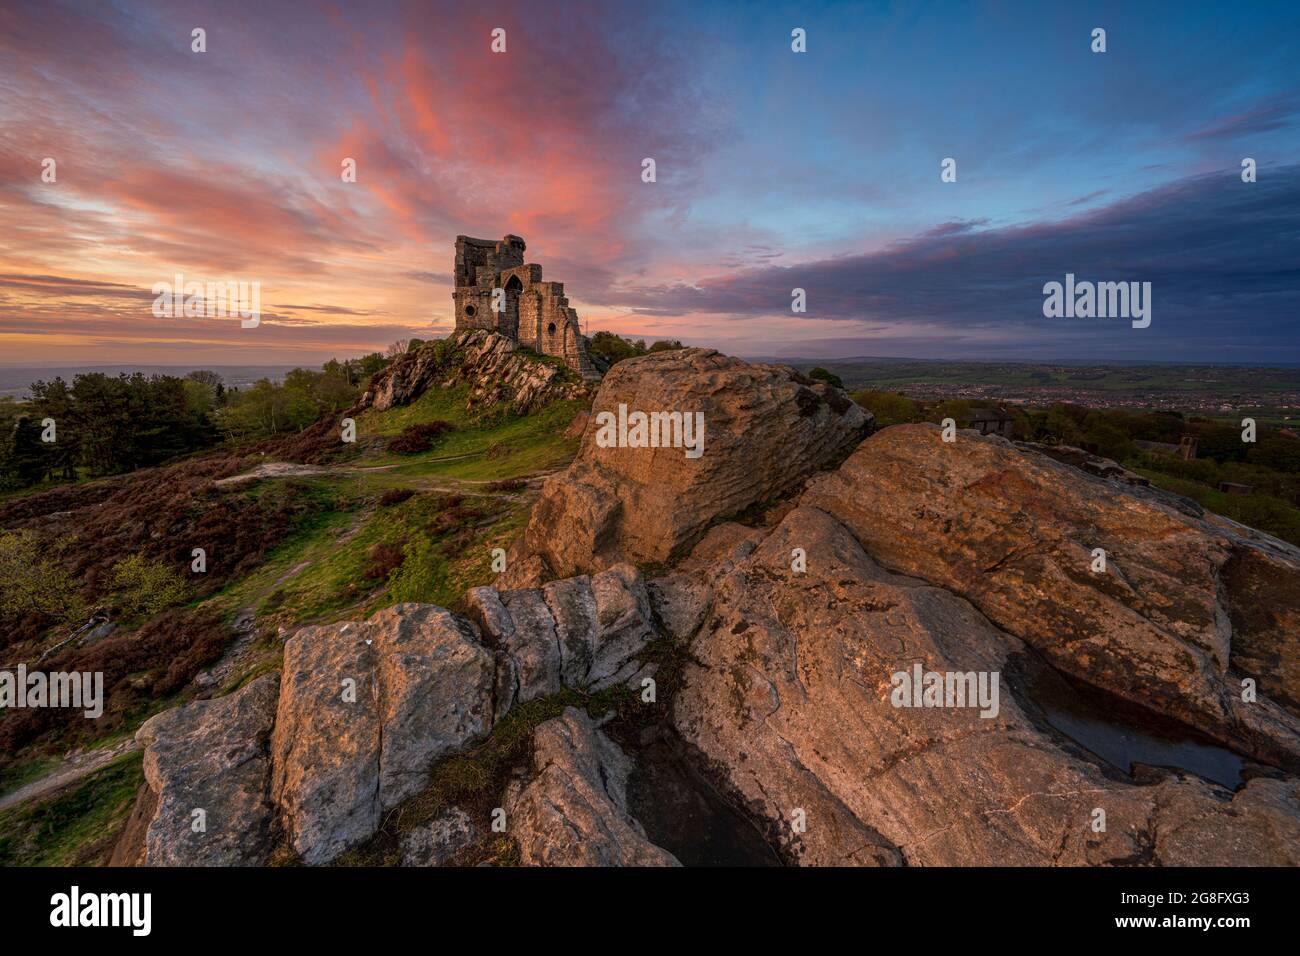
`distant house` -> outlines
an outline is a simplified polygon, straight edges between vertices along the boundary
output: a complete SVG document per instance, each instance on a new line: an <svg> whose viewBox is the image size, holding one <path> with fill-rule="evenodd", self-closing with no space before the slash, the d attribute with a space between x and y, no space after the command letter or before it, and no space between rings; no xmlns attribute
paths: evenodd
<svg viewBox="0 0 1300 956"><path fill-rule="evenodd" d="M1245 495L1250 494L1252 490L1252 486L1244 484L1222 481L1218 485L1218 490L1223 493L1231 495Z"/></svg>
<svg viewBox="0 0 1300 956"><path fill-rule="evenodd" d="M1012 434L1013 416L1001 408L986 408L984 409L972 409L968 414L969 427L979 431L981 435L993 434L1010 438Z"/></svg>
<svg viewBox="0 0 1300 956"><path fill-rule="evenodd" d="M1146 451L1176 456L1184 460L1196 459L1197 453L1198 440L1196 436L1187 435L1182 437L1178 444L1141 440L1134 440L1133 444Z"/></svg>
<svg viewBox="0 0 1300 956"><path fill-rule="evenodd" d="M1124 468L1111 459L1097 457L1082 461L1078 466L1085 471L1103 478L1121 481L1131 485L1144 486L1150 486L1150 480Z"/></svg>

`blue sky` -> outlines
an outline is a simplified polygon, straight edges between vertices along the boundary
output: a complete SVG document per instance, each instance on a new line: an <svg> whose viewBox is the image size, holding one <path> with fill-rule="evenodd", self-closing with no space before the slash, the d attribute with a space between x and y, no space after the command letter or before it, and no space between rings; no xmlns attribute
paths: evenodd
<svg viewBox="0 0 1300 956"><path fill-rule="evenodd" d="M1300 361L1300 7L1294 4L862 3L578 3L62 2L7 3L0 11L0 340L7 361L298 362L381 347L394 338L444 333L450 325L450 258L455 235L522 234L549 278L561 279L588 327L717 347L737 354ZM194 277L259 280L268 317L254 336L224 320L158 321L149 314L148 286L179 271ZM1149 330L1110 320L1048 320L1041 315L1042 285L1070 273L1098 281L1152 281L1154 306ZM357 158L359 181L344 187L336 173L341 156ZM487 34L497 24L508 29L508 52L492 54ZM59 183L40 181L40 161L58 157ZM790 313L791 288L807 289L808 312ZM640 160L657 158L658 183L640 181ZM208 30L208 52L191 52L190 29ZM1257 160L1259 182L1241 183L1240 161ZM792 28L807 30L807 53L790 51ZM939 181L944 157L957 159L957 182ZM1093 28L1106 29L1107 52L1090 52Z"/></svg>

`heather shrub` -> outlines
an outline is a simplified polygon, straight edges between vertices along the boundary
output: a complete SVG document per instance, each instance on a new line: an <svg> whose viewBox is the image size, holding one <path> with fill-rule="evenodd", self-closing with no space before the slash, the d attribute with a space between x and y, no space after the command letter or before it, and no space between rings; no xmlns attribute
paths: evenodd
<svg viewBox="0 0 1300 956"><path fill-rule="evenodd" d="M67 708L31 708L9 711L0 722L0 769L22 747L40 739L45 746L55 750L80 740L94 740L121 731L155 708L157 700L175 694L192 681L197 672L218 660L231 636L221 616L214 611L174 608L157 615L137 630L121 628L105 638L85 646L69 646L41 665L49 671L103 672L105 711L99 719L86 721L78 710Z"/></svg>
<svg viewBox="0 0 1300 956"><path fill-rule="evenodd" d="M373 546L369 552L370 566L364 571L364 576L369 579L386 580L397 568L401 567L405 559L405 553L401 543L382 542Z"/></svg>
<svg viewBox="0 0 1300 956"><path fill-rule="evenodd" d="M396 436L388 441L387 450L394 453L411 454L429 451L441 436L455 427L450 422L438 420L409 426Z"/></svg>
<svg viewBox="0 0 1300 956"><path fill-rule="evenodd" d="M378 501L379 507L390 507L405 501L412 497L416 493L411 489L390 489L382 494Z"/></svg>
<svg viewBox="0 0 1300 956"><path fill-rule="evenodd" d="M108 585L114 594L113 601L124 617L151 616L186 599L188 588L185 580L175 568L164 562L148 559L139 554L133 554L114 565Z"/></svg>

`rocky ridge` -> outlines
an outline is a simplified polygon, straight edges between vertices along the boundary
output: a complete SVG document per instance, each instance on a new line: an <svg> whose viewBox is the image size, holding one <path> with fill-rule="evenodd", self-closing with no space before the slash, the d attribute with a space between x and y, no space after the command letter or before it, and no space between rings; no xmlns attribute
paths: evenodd
<svg viewBox="0 0 1300 956"><path fill-rule="evenodd" d="M640 657L653 640L673 640L689 658L670 712L675 731L716 786L757 823L785 861L805 865L1293 865L1300 862L1300 729L1295 672L1300 550L1203 512L1191 502L1105 474L1091 474L1004 439L963 432L950 444L931 426L895 426L858 443L869 422L839 395L778 367L752 366L699 349L620 362L605 379L594 408L700 408L707 416L705 455L688 462L678 449L598 448L589 421L577 461L546 487L499 590L480 587L466 595L464 616L428 606L399 606L364 622L305 629L290 639L272 727L266 683L211 703L249 716L234 723L213 708L165 713L141 730L149 774L140 814L156 806L144 862L195 862L220 856L175 833L181 808L230 802L218 775L182 773L190 749L220 739L216 754L252 754L241 798L286 835L306 862L324 862L373 833L380 811L418 790L433 762L483 739L512 707L570 688L637 687L653 672ZM574 708L535 730L532 760L502 796L509 831L525 864L675 864L629 811L635 759ZM1233 787L1175 766L1112 764L1051 722L1030 676L1056 672L1221 742L1242 768ZM994 682L997 693L977 705L899 706L895 675L914 670ZM410 861L445 859L473 825L453 816L411 844ZM343 704L338 696L347 677L356 681L356 702ZM766 507L765 520L745 525L729 518ZM1094 571L1095 548L1106 552L1106 571ZM270 838L244 855L270 852Z"/></svg>
<svg viewBox="0 0 1300 956"><path fill-rule="evenodd" d="M401 356L374 376L354 411L370 408L380 411L409 404L432 388L449 388L466 382L469 386L469 409L479 411L504 406L521 415L556 400L579 398L587 394L587 387L560 362L546 359L523 350L505 336L485 330L470 330L455 333L446 339L427 343Z"/></svg>
<svg viewBox="0 0 1300 956"><path fill-rule="evenodd" d="M423 789L435 762L480 742L513 705L570 688L591 692L620 682L635 687L655 670L635 657L656 634L644 581L637 568L627 565L539 590L474 589L466 595L467 617L432 605L402 604L379 612L366 621L302 628L286 639L283 675L268 675L225 697L193 703L154 717L137 734L145 751L146 783L136 805L148 815L148 839L143 849L124 848L117 856L151 865L254 864L268 861L278 832L296 855L308 864L325 864L373 836L386 812ZM433 859L475 824L453 819L403 848L409 859ZM595 748L571 760L592 760L608 781L627 764L603 735L586 735L577 742ZM197 834L188 831L190 812L208 807L207 831Z"/></svg>

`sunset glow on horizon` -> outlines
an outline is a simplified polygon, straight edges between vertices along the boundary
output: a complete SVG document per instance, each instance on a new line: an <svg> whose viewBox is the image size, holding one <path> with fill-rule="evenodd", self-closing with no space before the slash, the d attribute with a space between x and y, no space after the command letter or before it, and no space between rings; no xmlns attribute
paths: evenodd
<svg viewBox="0 0 1300 956"><path fill-rule="evenodd" d="M521 235L548 279L562 282L586 329L712 346L737 354L1300 361L1300 340L1288 333L1300 311L1296 257L1300 202L1297 151L1297 8L1281 4L1244 13L1208 7L1162 23L1161 7L1114 4L1051 12L1034 4L754 6L403 3L122 3L3 3L0 12L0 364L311 364L451 331L454 237ZM1149 330L1045 320L1039 307L1043 282L1101 269L1154 283L1155 317ZM258 281L264 319L252 330L229 318L156 318L151 287L178 274L199 281ZM1104 58L1088 52L1088 31L1105 24L1112 44ZM1259 182L1243 186L1238 165L1246 155L1259 161ZM791 315L791 288L808 289L808 313ZM940 160L958 158L958 182L940 182ZM807 28L808 53L791 53L790 30ZM657 182L641 181L642 158L656 159ZM493 29L506 30L507 52L490 51ZM206 52L191 51L193 28L206 30ZM356 159L356 183L341 180L343 159ZM56 181L42 181L44 159L56 160Z"/></svg>

